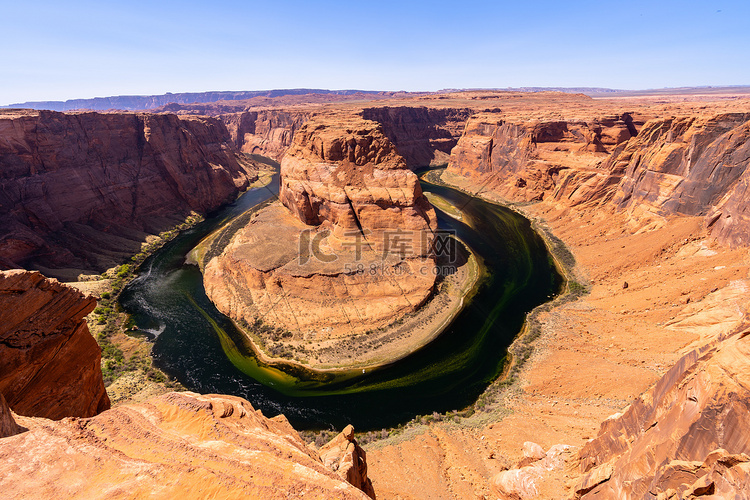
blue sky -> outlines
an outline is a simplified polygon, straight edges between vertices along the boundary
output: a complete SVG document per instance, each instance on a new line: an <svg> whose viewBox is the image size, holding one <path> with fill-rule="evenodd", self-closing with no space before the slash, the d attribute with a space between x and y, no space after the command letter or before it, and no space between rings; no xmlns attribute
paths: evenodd
<svg viewBox="0 0 750 500"><path fill-rule="evenodd" d="M219 90L255 90L277 88L312 88L384 90L436 90L444 88L495 88L526 86L592 86L633 89L685 86L750 84L750 1L521 2L457 1L283 1L265 2L217 0L213 2L182 1L66 2L0 0L0 104L37 100L60 100L112 95Z"/></svg>

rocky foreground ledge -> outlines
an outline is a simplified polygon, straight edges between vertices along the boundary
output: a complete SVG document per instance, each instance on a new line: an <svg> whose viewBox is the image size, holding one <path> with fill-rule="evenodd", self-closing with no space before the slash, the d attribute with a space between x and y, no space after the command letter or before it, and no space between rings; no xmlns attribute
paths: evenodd
<svg viewBox="0 0 750 500"><path fill-rule="evenodd" d="M271 499L297 497L316 499L364 499L376 497L367 474L365 453L355 441L351 426L320 449L306 445L284 417L266 418L245 400L233 396L202 395L184 392L165 394L143 403L117 407L92 418L71 418L56 422L41 418L15 417L0 405L0 430L10 429L10 436L0 439L0 490L5 498L78 498L95 499L128 498L256 498Z"/></svg>
<svg viewBox="0 0 750 500"><path fill-rule="evenodd" d="M365 452L357 443L351 425L321 448L306 444L283 416L267 419L247 401L239 397L188 393L168 393L138 404L124 405L111 409L102 381L99 350L82 317L93 309L96 301L72 288L34 272L19 270L0 272L0 482L2 498L288 498L290 494L320 499L353 499L376 498L368 473Z"/></svg>
<svg viewBox="0 0 750 500"><path fill-rule="evenodd" d="M622 415L615 415L603 423L597 437L582 448L578 458L583 478L575 493L585 499L618 497L643 498L655 493L666 499L712 495L716 498L735 498L750 487L750 444L747 433L750 428L750 331L747 322L725 338L720 338L685 355L646 393L635 400Z"/></svg>

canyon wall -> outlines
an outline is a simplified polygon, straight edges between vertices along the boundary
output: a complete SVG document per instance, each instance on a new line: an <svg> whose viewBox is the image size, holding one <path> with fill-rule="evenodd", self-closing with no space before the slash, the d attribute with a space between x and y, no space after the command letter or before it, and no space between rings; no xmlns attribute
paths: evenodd
<svg viewBox="0 0 750 500"><path fill-rule="evenodd" d="M204 278L207 294L220 310L251 325L259 320L296 332L293 339L324 341L376 330L419 308L432 293L436 275L431 249L432 238L437 226L435 212L422 193L418 181L377 123L349 115L310 119L295 135L293 144L282 160L279 198L283 204L270 205L236 233L222 254L207 262Z"/></svg>
<svg viewBox="0 0 750 500"><path fill-rule="evenodd" d="M449 155L462 133L466 121L473 112L467 108L433 108L422 106L383 106L363 109L361 114L364 119L379 122L386 135L410 168L432 165L439 165L447 163Z"/></svg>
<svg viewBox="0 0 750 500"><path fill-rule="evenodd" d="M84 317L97 306L94 298L84 296L77 290L45 278L38 272L15 270L0 272L0 391L11 408L18 414L58 419L69 416L90 417L110 407L110 402L104 387L100 365L100 348L90 333Z"/></svg>
<svg viewBox="0 0 750 500"><path fill-rule="evenodd" d="M581 471L585 474L577 490L579 497L586 499L602 498L669 499L712 494L716 498L733 498L750 488L750 441L747 436L750 425L750 339L746 324L731 335L689 353L670 369L652 389L634 401L622 415L615 415L603 423L598 436L583 447L579 454Z"/></svg>
<svg viewBox="0 0 750 500"><path fill-rule="evenodd" d="M139 404L119 406L91 418L72 418L56 422L38 418L18 418L28 431L0 439L0 490L5 498L85 498L89 499L190 498L252 498L275 499L298 497L317 499L364 499L376 498L367 471L364 453L349 432L334 439L333 444L318 451L305 444L283 416L268 419L243 399L231 396L206 395L184 392L166 394ZM359 485L361 490L347 482L347 478Z"/></svg>
<svg viewBox="0 0 750 500"><path fill-rule="evenodd" d="M432 108L421 106L382 106L361 109L362 118L380 123L383 131L410 168L447 163L449 155L462 133L465 121L473 112L468 108ZM294 135L306 121L316 114L324 116L328 112L321 110L287 108L281 109L251 110L240 112L219 114L217 117L225 123L237 148L246 153L258 154L280 160L291 145Z"/></svg>
<svg viewBox="0 0 750 500"><path fill-rule="evenodd" d="M467 122L464 132L450 156L448 171L471 179L486 189L492 190L509 199L528 201L540 200L546 197L563 197L565 190L558 187L566 185L572 175L578 178L576 186L600 173L599 165L614 148L637 134L637 128L641 124L627 113L616 116L593 117L588 119L546 121L542 120L509 120L501 113L482 112L472 116Z"/></svg>
<svg viewBox="0 0 750 500"><path fill-rule="evenodd" d="M244 153L257 154L279 160L291 144L295 133L305 121L309 119L312 113L308 111L278 110L262 110L258 111L246 111L239 113L230 113L217 116L226 126L236 147Z"/></svg>
<svg viewBox="0 0 750 500"><path fill-rule="evenodd" d="M618 208L627 210L636 216L645 212L660 215L678 214L687 215L708 215L707 224L713 226L712 235L721 241L733 245L747 245L750 241L750 222L745 211L747 200L748 165L750 160L750 113L732 113L703 117L672 118L652 120L645 125L640 136L630 142L612 160L625 165L625 172L613 202Z"/></svg>
<svg viewBox="0 0 750 500"><path fill-rule="evenodd" d="M0 267L75 268L99 272L121 262L138 251L146 234L159 232L183 220L191 211L205 213L232 199L256 177L254 165L237 152L223 123L215 119L190 117L181 118L171 115L34 112L17 110L0 113Z"/></svg>
<svg viewBox="0 0 750 500"><path fill-rule="evenodd" d="M510 200L525 201L549 199L571 206L604 206L627 211L633 219L663 218L670 215L705 216L713 237L723 243L734 246L750 244L750 219L746 211L748 191L748 161L750 157L750 113L733 113L652 119L644 123L626 113L618 117L593 118L587 121L542 121L518 123L506 121L501 114L480 113L468 120L465 131L451 155L448 171L470 180L479 189L493 191Z"/></svg>

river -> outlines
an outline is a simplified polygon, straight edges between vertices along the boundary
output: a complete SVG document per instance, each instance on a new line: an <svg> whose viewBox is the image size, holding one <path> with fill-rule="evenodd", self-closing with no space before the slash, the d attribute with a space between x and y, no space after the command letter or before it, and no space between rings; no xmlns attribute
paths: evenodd
<svg viewBox="0 0 750 500"><path fill-rule="evenodd" d="M242 346L242 334L235 329L231 321L218 311L206 297L199 268L185 263L185 256L205 235L245 211L277 194L278 178L276 174L268 187L251 190L198 225L182 234L143 263L139 276L121 293L120 302L142 331L154 342L152 353L155 365L189 389L197 392L230 394L246 398L267 416L283 413L297 429L341 428L350 422L360 431L392 427L420 415L461 409L471 404L502 371L507 347L520 330L527 312L551 298L559 291L562 281L542 240L532 229L528 220L509 209L471 197L457 190L421 181L423 190L442 198L461 211L460 221L437 209L439 227L454 231L482 261L485 272L477 293L440 337L415 353L389 366L331 383L300 380L305 374L286 374L260 364Z"/></svg>

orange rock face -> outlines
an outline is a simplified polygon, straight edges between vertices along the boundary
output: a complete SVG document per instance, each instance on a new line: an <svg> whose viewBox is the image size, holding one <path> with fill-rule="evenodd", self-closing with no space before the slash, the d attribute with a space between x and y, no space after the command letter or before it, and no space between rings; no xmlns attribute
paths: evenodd
<svg viewBox="0 0 750 500"><path fill-rule="evenodd" d="M50 268L68 267L101 271L121 262L140 250L140 243L148 233L157 233L179 222L192 211L204 213L230 200L256 176L254 166L237 154L224 124L214 118L179 118L173 115L34 112L13 110L0 113L0 264L4 268L39 266Z"/></svg>
<svg viewBox="0 0 750 500"><path fill-rule="evenodd" d="M260 110L235 113L223 114L218 116L226 125L237 148L243 152L251 154L259 154L279 160L291 144L294 134L311 115L310 111Z"/></svg>
<svg viewBox="0 0 750 500"><path fill-rule="evenodd" d="M354 428L350 424L337 436L319 450L322 461L328 468L337 472L340 477L364 492L374 500L375 493L371 482L367 474L366 452L358 444L354 436Z"/></svg>
<svg viewBox="0 0 750 500"><path fill-rule="evenodd" d="M102 381L99 346L89 332L84 317L95 308L96 301L67 286L45 278L40 273L16 270L0 272L0 390L12 410L19 414L57 419L69 416L90 417L110 407L110 403Z"/></svg>
<svg viewBox="0 0 750 500"><path fill-rule="evenodd" d="M206 264L204 278L207 294L221 311L252 324L258 319L315 340L344 337L384 326L419 307L431 295L436 275L430 248L436 225L436 215L422 193L418 181L376 123L344 116L339 120L311 120L301 128L282 162L280 198L285 207L273 205L265 209L237 233L221 255Z"/></svg>
<svg viewBox="0 0 750 500"><path fill-rule="evenodd" d="M707 223L713 226L712 235L722 242L732 245L746 245L750 243L750 222L744 208L748 200L748 159L750 155L750 113L732 113L703 117L693 117L650 121L644 127L639 137L629 142L620 154L612 160L626 164L625 172L613 202L619 207L635 212L646 211L661 214L703 215L710 211Z"/></svg>
<svg viewBox="0 0 750 500"><path fill-rule="evenodd" d="M594 118L587 121L579 120L562 121L540 120L527 121L509 120L501 113L478 113L468 120L463 135L452 152L448 166L449 171L471 178L506 197L518 200L537 200L554 193L558 184L564 184L570 175L592 176L594 165L602 160L613 147L629 139L637 133L637 124L629 114Z"/></svg>
<svg viewBox="0 0 750 500"><path fill-rule="evenodd" d="M282 415L269 420L242 398L190 393L170 393L139 404L120 406L88 419L72 418L57 422L35 418L21 419L30 431L0 439L0 488L4 498L181 498L242 498L275 499L298 497L317 499L368 499L367 495L342 479L339 474L326 467L317 452L307 446Z"/></svg>
<svg viewBox="0 0 750 500"><path fill-rule="evenodd" d="M658 495L668 498L684 498L699 491L712 493L719 498L732 498L750 489L750 440L748 436L750 423L750 337L745 326L729 338L718 340L685 356L648 392L633 402L623 415L610 418L602 424L599 435L582 449L579 456L582 471L585 475L577 492L583 498L653 498Z"/></svg>
<svg viewBox="0 0 750 500"><path fill-rule="evenodd" d="M750 113L729 113L713 114L709 111L680 117L656 118L644 122L628 113L612 117L559 121L538 120L522 122L506 119L502 113L479 113L470 118L463 135L452 152L448 171L470 179L484 190L491 190L508 199L524 201L550 199L569 206L590 205L610 206L629 212L633 218L665 217L669 215L704 215L715 239L731 246L745 246L750 243L750 220L744 208L750 194L747 169L750 152Z"/></svg>

